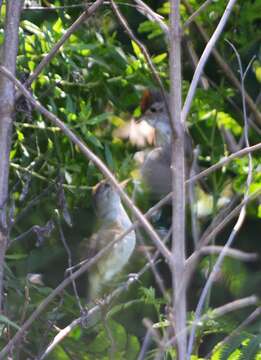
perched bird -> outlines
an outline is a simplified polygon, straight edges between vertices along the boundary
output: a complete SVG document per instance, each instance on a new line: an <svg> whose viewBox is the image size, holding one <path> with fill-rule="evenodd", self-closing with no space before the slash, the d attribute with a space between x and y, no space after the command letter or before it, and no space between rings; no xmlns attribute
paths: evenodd
<svg viewBox="0 0 261 360"><path fill-rule="evenodd" d="M145 91L141 101L141 109L143 113L141 120L146 121L155 129L155 143L156 147L146 154L141 169L141 175L143 180L148 187L151 193L157 197L165 196L171 191L172 185L171 154L172 131L169 120L168 114L163 100L161 94L157 91ZM190 137L187 133L185 136L186 154L186 171L188 177L192 150L192 142Z"/></svg>
<svg viewBox="0 0 261 360"><path fill-rule="evenodd" d="M150 92L146 91L143 96L141 103L141 108L144 113L141 118L149 123L155 130L155 141L156 147L145 154L140 171L143 180L148 187L150 191L154 196L159 197L167 195L172 189L171 149L172 131L165 105L160 93L156 91ZM194 204L196 212L198 218L202 219L207 217L213 213L214 201L214 197L206 192L207 187L203 180L196 185L195 191L196 195L195 197L196 203ZM189 134L185 131L185 137L186 175L188 178L192 161L192 155L193 149L192 140ZM227 185L221 193L217 203L217 208L219 209L228 203L232 197L231 185ZM200 170L198 167L193 169L195 174Z"/></svg>
<svg viewBox="0 0 261 360"><path fill-rule="evenodd" d="M115 188L107 181L102 181L93 189L93 194L94 206L98 221L98 231L91 236L88 243L88 257L94 256L102 249L111 242L132 225L131 221L121 202L120 196ZM109 285L116 275L120 273L128 262L134 250L136 242L136 236L134 231L132 231L122 239L114 244L110 250L101 258L97 262L90 270L88 277L89 288L88 291L88 299L93 301L101 294L104 287Z"/></svg>

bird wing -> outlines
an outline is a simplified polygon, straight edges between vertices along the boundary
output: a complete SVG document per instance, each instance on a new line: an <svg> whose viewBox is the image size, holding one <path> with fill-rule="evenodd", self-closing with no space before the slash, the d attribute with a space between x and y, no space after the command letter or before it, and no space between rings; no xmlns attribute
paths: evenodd
<svg viewBox="0 0 261 360"><path fill-rule="evenodd" d="M122 227L119 222L112 222L103 226L94 234L88 239L84 239L80 245L80 258L82 259L91 258L95 256L98 252L111 242L119 235L125 230Z"/></svg>

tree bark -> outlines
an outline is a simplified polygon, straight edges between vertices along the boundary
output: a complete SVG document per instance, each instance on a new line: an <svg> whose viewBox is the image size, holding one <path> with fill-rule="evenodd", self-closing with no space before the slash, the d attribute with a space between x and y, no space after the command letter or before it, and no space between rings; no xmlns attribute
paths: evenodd
<svg viewBox="0 0 261 360"><path fill-rule="evenodd" d="M180 0L171 0L170 27L170 108L172 127L174 129L173 138L172 165L172 188L173 192L172 203L172 226L173 230L172 247L172 264L173 304L174 329L177 341L177 359L184 360L186 355L186 332L184 331L186 327L186 292L184 276L185 274L185 151L184 147L185 139L185 128L181 121L182 100L181 69L181 40L180 17L179 8Z"/></svg>
<svg viewBox="0 0 261 360"><path fill-rule="evenodd" d="M13 83L8 78L1 74L0 79L0 154L1 152L0 161L0 311L2 310L3 300L3 283L4 261L8 238L8 224L7 213L8 191L9 167L9 158L11 146L12 126L12 119L15 101L15 88ZM13 74L15 74L16 66L16 60L18 49L18 33L21 10L23 5L23 0L10 0L6 2L5 35L2 56L2 64Z"/></svg>

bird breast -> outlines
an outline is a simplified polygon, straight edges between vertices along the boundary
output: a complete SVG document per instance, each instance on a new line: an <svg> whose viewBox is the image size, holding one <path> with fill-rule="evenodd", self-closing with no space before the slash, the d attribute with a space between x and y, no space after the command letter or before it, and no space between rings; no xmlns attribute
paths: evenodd
<svg viewBox="0 0 261 360"><path fill-rule="evenodd" d="M114 276L120 272L127 263L134 250L135 246L136 240L135 232L133 231L128 234L120 241L113 245L113 248L109 255L103 261L103 267L107 269L106 273L104 275L104 281L106 282L111 280Z"/></svg>

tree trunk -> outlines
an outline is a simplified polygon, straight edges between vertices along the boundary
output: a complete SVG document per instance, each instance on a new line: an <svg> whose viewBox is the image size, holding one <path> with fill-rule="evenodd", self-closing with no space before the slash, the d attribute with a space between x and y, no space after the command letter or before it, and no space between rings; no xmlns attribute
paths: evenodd
<svg viewBox="0 0 261 360"><path fill-rule="evenodd" d="M184 360L186 355L186 332L184 331L186 326L186 292L184 276L185 271L185 151L184 147L185 137L184 126L181 121L182 100L181 57L181 36L179 8L180 0L171 0L170 27L170 105L170 110L172 125L174 131L173 135L172 160L172 188L173 192L172 209L172 227L173 231L172 246L172 264L173 304L173 317L174 329L177 341L177 359Z"/></svg>
<svg viewBox="0 0 261 360"><path fill-rule="evenodd" d="M15 91L14 84L2 74L0 77L0 154L1 152L0 161L0 311L2 310L3 302L3 283L4 261L8 238L8 218L7 214L8 192L9 164L9 158L11 146L12 128L12 119L15 101ZM15 74L16 66L16 60L18 48L18 33L21 10L23 5L23 0L10 0L6 2L7 10L6 8L5 31L5 35L2 54L2 65L8 69L13 74Z"/></svg>

